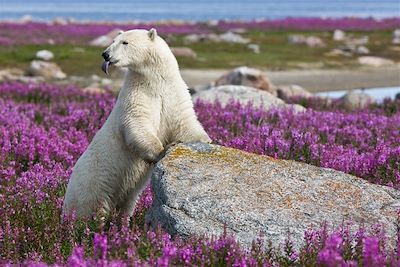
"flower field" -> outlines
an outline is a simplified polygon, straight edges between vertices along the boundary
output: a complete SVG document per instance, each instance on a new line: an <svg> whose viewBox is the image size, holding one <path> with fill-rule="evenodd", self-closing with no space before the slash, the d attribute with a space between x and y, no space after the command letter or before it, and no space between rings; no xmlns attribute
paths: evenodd
<svg viewBox="0 0 400 267"><path fill-rule="evenodd" d="M239 28L248 30L271 31L331 31L338 29L353 31L363 31L392 30L400 27L400 18L389 18L380 20L372 18L343 18L339 19L307 18L288 18L284 19L251 21L246 22L224 21L220 21L214 24L200 23L146 23L127 23L123 24L109 23L70 23L64 24L37 22L29 22L25 23L15 22L0 22L0 45L7 46L33 44L72 44L87 45L90 41L115 29L127 30L135 28L140 28L149 29L155 26L159 33L163 36L170 34L178 35L189 34L195 34L215 32L224 32L230 30Z"/></svg>
<svg viewBox="0 0 400 267"><path fill-rule="evenodd" d="M45 84L2 83L0 87L0 214L2 221L0 225L0 265L15 264L38 266L49 264L79 266L256 266L400 266L400 235L397 249L387 245L383 226L355 231L347 224L335 229L322 225L320 229L311 229L304 234L304 246L296 252L292 246L289 234L286 244L262 244L256 239L251 250L242 249L229 235L218 237L193 237L188 240L172 238L161 229L148 229L144 222L144 216L152 201L152 194L149 188L143 193L132 220L110 218L87 220L71 220L60 224L60 214L65 187L74 164L109 114L116 99L112 94L88 94L75 87L61 87ZM275 110L265 111L250 105L244 106L232 102L226 108L217 103L196 102L195 108L200 120L215 143L278 158L291 159L350 173L377 184L384 184L400 190L400 102L390 101L361 110L351 111L344 110L338 103L330 104L317 100L292 100L308 106L307 112L297 114L290 110Z"/></svg>

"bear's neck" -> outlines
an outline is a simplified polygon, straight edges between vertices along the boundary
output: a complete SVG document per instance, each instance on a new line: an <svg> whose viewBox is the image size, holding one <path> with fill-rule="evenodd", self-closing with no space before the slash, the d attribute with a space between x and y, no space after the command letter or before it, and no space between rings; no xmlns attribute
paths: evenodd
<svg viewBox="0 0 400 267"><path fill-rule="evenodd" d="M175 68L171 68L168 70L160 68L155 69L147 68L133 69L129 68L125 76L124 83L122 89L125 90L130 91L134 88L139 88L146 87L146 91L149 93L152 93L152 89L159 93L160 88L166 88L170 87L177 88L182 87L178 85L186 86L180 74L178 67Z"/></svg>

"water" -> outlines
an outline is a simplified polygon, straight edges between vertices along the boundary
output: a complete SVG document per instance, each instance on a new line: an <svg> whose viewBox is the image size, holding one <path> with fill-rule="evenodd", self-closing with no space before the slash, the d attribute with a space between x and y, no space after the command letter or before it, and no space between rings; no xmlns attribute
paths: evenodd
<svg viewBox="0 0 400 267"><path fill-rule="evenodd" d="M260 18L267 18L272 19L288 17L342 17L346 16L367 17L372 16L376 18L395 17L400 16L400 0L338 0L334 1L320 0L281 0L277 1L265 0L254 0L250 1L236 0L220 0L216 1L208 0L178 0L174 1L164 0L138 0L134 1L120 0L88 0L84 1L72 0L0 0L0 19L18 19L25 15L31 15L34 19L49 20L59 17L68 18L74 18L78 20L94 20L98 21L111 20L115 21L140 20L150 21L148 20L173 19L203 21L211 19L244 19L248 20Z"/></svg>
<svg viewBox="0 0 400 267"><path fill-rule="evenodd" d="M366 89L362 90L365 93L369 95L373 98L378 102L382 101L383 99L388 98L394 99L396 95L396 94L400 93L400 87L387 87L383 88L376 88ZM348 92L345 90L341 91L339 91L321 92L316 94L316 95L326 97L335 98L339 98L345 95ZM360 92L361 90L353 90L356 92Z"/></svg>

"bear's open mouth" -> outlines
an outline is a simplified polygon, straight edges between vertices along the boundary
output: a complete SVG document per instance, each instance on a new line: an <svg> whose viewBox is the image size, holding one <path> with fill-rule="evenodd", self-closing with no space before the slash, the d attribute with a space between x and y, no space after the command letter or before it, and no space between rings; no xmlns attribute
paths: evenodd
<svg viewBox="0 0 400 267"><path fill-rule="evenodd" d="M109 66L116 63L118 61L107 61L105 60L102 64L101 69L102 69L104 73L108 75L109 74L108 70Z"/></svg>

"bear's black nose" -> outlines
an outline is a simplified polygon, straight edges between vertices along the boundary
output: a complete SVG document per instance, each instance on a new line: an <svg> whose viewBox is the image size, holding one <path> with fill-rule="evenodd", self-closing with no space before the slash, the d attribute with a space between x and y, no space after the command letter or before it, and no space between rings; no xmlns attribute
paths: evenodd
<svg viewBox="0 0 400 267"><path fill-rule="evenodd" d="M103 56L104 60L109 61L110 60L110 56L108 52L106 51L105 50L102 54L102 58Z"/></svg>

